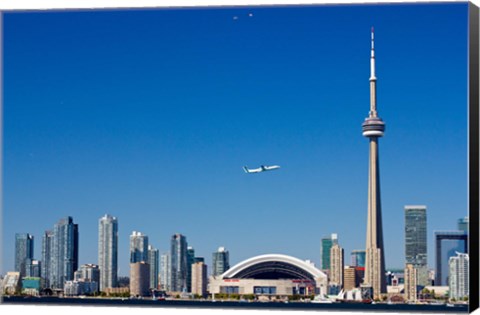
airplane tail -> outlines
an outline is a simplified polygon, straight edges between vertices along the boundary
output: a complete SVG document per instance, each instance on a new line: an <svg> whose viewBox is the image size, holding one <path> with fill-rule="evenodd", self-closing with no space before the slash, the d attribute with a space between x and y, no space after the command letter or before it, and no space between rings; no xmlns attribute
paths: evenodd
<svg viewBox="0 0 480 315"><path fill-rule="evenodd" d="M243 168L246 173L249 173L249 171L247 167L245 165Z"/></svg>

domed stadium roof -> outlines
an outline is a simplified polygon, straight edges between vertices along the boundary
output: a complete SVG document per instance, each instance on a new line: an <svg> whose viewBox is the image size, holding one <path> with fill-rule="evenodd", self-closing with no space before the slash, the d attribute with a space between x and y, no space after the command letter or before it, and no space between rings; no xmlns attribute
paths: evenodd
<svg viewBox="0 0 480 315"><path fill-rule="evenodd" d="M318 278L328 278L325 274L311 264L294 257L280 254L268 254L250 258L239 263L231 268L221 275L222 279L297 279L313 280L314 281Z"/></svg>

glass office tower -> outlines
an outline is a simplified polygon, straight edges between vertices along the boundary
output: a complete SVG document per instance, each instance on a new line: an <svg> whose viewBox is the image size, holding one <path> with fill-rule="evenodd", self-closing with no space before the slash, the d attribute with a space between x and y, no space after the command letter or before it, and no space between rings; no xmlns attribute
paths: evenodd
<svg viewBox="0 0 480 315"><path fill-rule="evenodd" d="M15 271L20 272L20 277L25 277L27 273L27 261L33 259L34 255L34 237L27 233L17 233L15 236Z"/></svg>
<svg viewBox="0 0 480 315"><path fill-rule="evenodd" d="M411 264L414 269L416 269L417 277L417 284L424 286L429 285L427 259L427 223L426 206L420 205L422 206L405 206L405 264Z"/></svg>
<svg viewBox="0 0 480 315"><path fill-rule="evenodd" d="M171 291L178 292L182 292L187 290L187 244L186 237L180 234L174 234L171 239L171 251L170 255L171 259Z"/></svg>

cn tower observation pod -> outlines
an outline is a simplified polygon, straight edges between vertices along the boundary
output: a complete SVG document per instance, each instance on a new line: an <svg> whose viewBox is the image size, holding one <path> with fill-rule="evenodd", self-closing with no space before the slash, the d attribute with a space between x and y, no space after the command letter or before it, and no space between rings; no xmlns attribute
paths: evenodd
<svg viewBox="0 0 480 315"><path fill-rule="evenodd" d="M223 293L230 294L280 295L285 295L301 294L305 295L314 294L325 294L327 287L327 275L310 263L291 256L276 254L266 254L247 259L237 264L219 276L211 276L209 283L209 291L213 294Z"/></svg>

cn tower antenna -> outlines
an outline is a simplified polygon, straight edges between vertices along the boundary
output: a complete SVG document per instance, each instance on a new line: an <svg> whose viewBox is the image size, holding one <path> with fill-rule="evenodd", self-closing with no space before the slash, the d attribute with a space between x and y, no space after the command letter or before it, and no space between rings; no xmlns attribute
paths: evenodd
<svg viewBox="0 0 480 315"><path fill-rule="evenodd" d="M371 72L370 81L375 80L376 80L375 71L375 58L374 39L374 29L372 26L371 31Z"/></svg>

